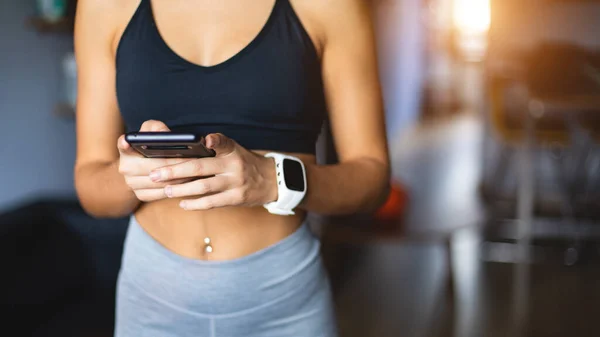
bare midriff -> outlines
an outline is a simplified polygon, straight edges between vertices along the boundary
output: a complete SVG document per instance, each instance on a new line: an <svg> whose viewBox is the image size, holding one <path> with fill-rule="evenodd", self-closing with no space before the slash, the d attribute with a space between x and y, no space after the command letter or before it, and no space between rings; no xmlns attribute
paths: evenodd
<svg viewBox="0 0 600 337"><path fill-rule="evenodd" d="M258 251L278 242L293 233L303 223L305 216L305 212L297 209L294 216L283 216L271 214L263 206L253 207L245 207L233 206L197 211L185 210L179 207L179 202L183 199L173 198L143 204L135 213L136 220L145 230L150 235L164 247L179 255L191 258L207 260L230 260L240 258ZM301 159L305 164L314 163L316 158L312 155L302 154L291 154ZM205 239L210 237L211 252L207 253ZM261 155L267 151L254 151ZM187 197L187 200L195 197Z"/></svg>

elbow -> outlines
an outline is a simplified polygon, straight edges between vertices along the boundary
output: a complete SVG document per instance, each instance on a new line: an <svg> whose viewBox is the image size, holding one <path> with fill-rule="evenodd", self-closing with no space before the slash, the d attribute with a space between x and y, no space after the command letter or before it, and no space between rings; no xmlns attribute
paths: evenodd
<svg viewBox="0 0 600 337"><path fill-rule="evenodd" d="M117 219L125 217L131 214L130 211L121 207L112 207L96 200L92 200L79 195L79 202L81 206L85 213L93 218L98 219Z"/></svg>
<svg viewBox="0 0 600 337"><path fill-rule="evenodd" d="M117 200L111 200L111 198L105 198L98 194L98 192L89 186L87 179L83 179L76 171L75 176L75 189L78 200L81 207L86 214L97 219L113 219L126 217L131 214L131 210L126 203L120 202Z"/></svg>
<svg viewBox="0 0 600 337"><path fill-rule="evenodd" d="M89 192L86 188L80 187L76 183L76 191L80 206L86 214L92 217L97 219L118 218L125 216L122 212L118 212L116 208L107 207L108 205L100 200Z"/></svg>
<svg viewBox="0 0 600 337"><path fill-rule="evenodd" d="M83 176L79 167L75 167L74 185L77 197L80 205L85 213L94 218L102 218L106 217L103 207L99 207L99 203L95 199L93 194L88 187L88 181Z"/></svg>
<svg viewBox="0 0 600 337"><path fill-rule="evenodd" d="M91 217L97 219L116 219L124 217L130 213L123 212L117 209L112 209L109 207L104 207L97 202L93 202L81 197L79 197L80 204L85 213Z"/></svg>
<svg viewBox="0 0 600 337"><path fill-rule="evenodd" d="M374 167L375 165L373 176L377 178L372 181L370 192L365 195L362 211L368 213L374 213L386 203L389 197L391 190L391 170L388 162L384 162L376 161Z"/></svg>
<svg viewBox="0 0 600 337"><path fill-rule="evenodd" d="M387 201L389 197L391 190L391 184L389 175L384 175L380 180L374 189L371 196L369 196L366 207L366 212L370 213L374 213L384 205Z"/></svg>
<svg viewBox="0 0 600 337"><path fill-rule="evenodd" d="M391 187L390 178L388 177L382 184L377 193L376 196L374 205L372 207L371 212L375 212L376 211L384 205L388 199L391 191Z"/></svg>

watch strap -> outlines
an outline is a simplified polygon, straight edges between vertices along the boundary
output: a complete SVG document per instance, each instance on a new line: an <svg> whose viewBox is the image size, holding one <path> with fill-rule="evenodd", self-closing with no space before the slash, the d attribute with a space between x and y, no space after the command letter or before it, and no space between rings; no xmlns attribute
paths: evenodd
<svg viewBox="0 0 600 337"><path fill-rule="evenodd" d="M281 215L291 215L295 214L294 210L300 203L303 199L306 193L306 176L304 164L298 158L284 154L271 152L266 154L264 157L273 158L275 163L278 194L278 200L265 204L264 207L271 213ZM305 184L305 188L303 192L288 189L285 182L283 163L285 159L287 159L299 162L302 167L303 178Z"/></svg>

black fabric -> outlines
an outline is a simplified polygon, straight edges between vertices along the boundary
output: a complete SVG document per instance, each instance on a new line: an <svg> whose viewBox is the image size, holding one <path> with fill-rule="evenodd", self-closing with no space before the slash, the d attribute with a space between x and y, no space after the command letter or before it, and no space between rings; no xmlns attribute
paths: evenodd
<svg viewBox="0 0 600 337"><path fill-rule="evenodd" d="M119 43L116 60L117 72L117 93L120 110L125 121L128 131L137 131L143 122L150 119L164 121L172 130L193 132L203 135L216 132L225 134L247 148L290 152L315 153L315 143L326 115L326 106L319 59L313 44L302 24L288 0L277 0L264 27L252 41L236 55L217 65L207 67L195 64L183 58L168 46L161 36L155 22L150 0L143 0L131 19Z"/></svg>

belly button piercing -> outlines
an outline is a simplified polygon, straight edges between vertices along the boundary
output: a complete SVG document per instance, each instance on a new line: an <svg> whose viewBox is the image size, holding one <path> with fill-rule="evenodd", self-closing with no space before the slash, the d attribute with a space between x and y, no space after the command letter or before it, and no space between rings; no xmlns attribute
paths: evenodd
<svg viewBox="0 0 600 337"><path fill-rule="evenodd" d="M205 237L204 240L204 249L205 253L211 253L213 252L213 248L211 243L211 239L209 237Z"/></svg>

